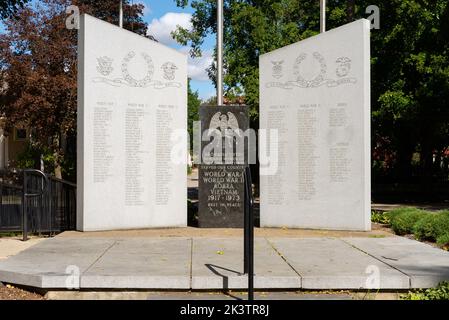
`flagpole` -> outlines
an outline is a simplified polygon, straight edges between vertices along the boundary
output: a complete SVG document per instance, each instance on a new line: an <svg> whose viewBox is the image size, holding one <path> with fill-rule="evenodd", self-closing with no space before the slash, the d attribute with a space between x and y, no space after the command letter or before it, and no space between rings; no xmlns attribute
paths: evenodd
<svg viewBox="0 0 449 320"><path fill-rule="evenodd" d="M326 30L326 0L320 0L320 33L324 33Z"/></svg>
<svg viewBox="0 0 449 320"><path fill-rule="evenodd" d="M119 11L119 27L122 28L123 28L123 2L124 1L120 0Z"/></svg>
<svg viewBox="0 0 449 320"><path fill-rule="evenodd" d="M217 102L218 106L223 105L223 0L217 0L217 69L216 78L217 98Z"/></svg>

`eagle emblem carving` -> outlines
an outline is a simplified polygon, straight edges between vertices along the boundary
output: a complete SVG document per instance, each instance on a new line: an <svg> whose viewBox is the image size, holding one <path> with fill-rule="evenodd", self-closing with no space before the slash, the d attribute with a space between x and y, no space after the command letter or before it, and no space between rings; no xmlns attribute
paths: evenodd
<svg viewBox="0 0 449 320"><path fill-rule="evenodd" d="M213 116L210 123L209 129L216 129L220 130L223 134L225 133L227 129L231 129L233 131L240 128L239 127L238 120L232 112L227 112L227 114L219 112L218 112L213 115Z"/></svg>

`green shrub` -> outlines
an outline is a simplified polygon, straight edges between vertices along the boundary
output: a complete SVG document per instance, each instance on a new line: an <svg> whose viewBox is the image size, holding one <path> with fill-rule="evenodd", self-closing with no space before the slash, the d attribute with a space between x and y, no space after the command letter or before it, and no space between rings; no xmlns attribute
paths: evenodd
<svg viewBox="0 0 449 320"><path fill-rule="evenodd" d="M389 219L391 228L396 234L401 235L413 233L418 240L436 241L440 245L449 247L449 210L435 212L431 212L415 208L399 208L391 211L384 215ZM382 218L376 216L374 219L374 213L373 211L372 221L377 222Z"/></svg>
<svg viewBox="0 0 449 320"><path fill-rule="evenodd" d="M438 213L438 217L436 223L436 233L435 238L438 244L444 244L442 245L449 243L449 211L442 211Z"/></svg>
<svg viewBox="0 0 449 320"><path fill-rule="evenodd" d="M422 217L417 221L413 227L413 232L418 240L423 240L436 241L438 230L438 215L433 213L429 213Z"/></svg>
<svg viewBox="0 0 449 320"><path fill-rule="evenodd" d="M401 297L402 300L449 300L449 282L442 282L436 287L438 288L432 288L424 290L420 290L412 291L402 296Z"/></svg>
<svg viewBox="0 0 449 320"><path fill-rule="evenodd" d="M436 238L437 244L442 245L449 245L449 232L446 233L441 235Z"/></svg>
<svg viewBox="0 0 449 320"><path fill-rule="evenodd" d="M401 235L409 234L413 232L413 228L416 222L421 218L428 214L426 211L411 207L412 208L401 208L395 209L391 211L387 215L390 221L391 228L396 234Z"/></svg>
<svg viewBox="0 0 449 320"><path fill-rule="evenodd" d="M0 238L9 237L15 237L21 234L18 232L0 232Z"/></svg>
<svg viewBox="0 0 449 320"><path fill-rule="evenodd" d="M390 224L389 218L388 214L385 213L380 211L374 211L373 209L371 216L371 221L375 223L386 224L386 225Z"/></svg>
<svg viewBox="0 0 449 320"><path fill-rule="evenodd" d="M36 168L38 167L41 154L40 150L31 144L32 143L27 142L25 147L22 151L17 154L16 163L16 167L21 169L28 168Z"/></svg>
<svg viewBox="0 0 449 320"><path fill-rule="evenodd" d="M418 221L417 222L414 227L413 230L416 236L420 240L425 240L438 241L439 238L443 243L441 244L445 244L444 242L446 238L445 235L449 234L449 211L441 211L434 213L429 213Z"/></svg>

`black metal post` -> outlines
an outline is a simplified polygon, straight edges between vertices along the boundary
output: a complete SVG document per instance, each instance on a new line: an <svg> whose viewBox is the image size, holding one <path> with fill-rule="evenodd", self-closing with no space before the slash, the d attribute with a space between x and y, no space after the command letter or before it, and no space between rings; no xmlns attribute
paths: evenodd
<svg viewBox="0 0 449 320"><path fill-rule="evenodd" d="M4 180L2 176L2 181L0 183L0 227L1 225L1 220L3 216L3 182Z"/></svg>
<svg viewBox="0 0 449 320"><path fill-rule="evenodd" d="M22 200L22 216L23 236L23 241L27 241L28 239L28 230L27 211L27 205L26 200L27 200L26 196L27 192L27 174L25 169L23 172L23 181Z"/></svg>
<svg viewBox="0 0 449 320"><path fill-rule="evenodd" d="M46 194L45 198L45 202L48 207L47 209L49 213L49 217L48 222L49 226L49 230L51 237L53 234L53 215L52 196L52 184L51 180L49 180Z"/></svg>
<svg viewBox="0 0 449 320"><path fill-rule="evenodd" d="M248 300L254 300L254 218L253 209L252 186L251 175L250 171L249 166L245 168L245 172L244 176L245 180L244 187L245 185L245 219L244 242L244 270L248 277Z"/></svg>
<svg viewBox="0 0 449 320"><path fill-rule="evenodd" d="M248 187L249 203L248 201L249 209L249 257L248 261L249 275L248 286L249 284L248 300L254 300L254 220L253 207L252 186L252 182L250 170L249 166L247 167L248 175Z"/></svg>
<svg viewBox="0 0 449 320"><path fill-rule="evenodd" d="M35 200L36 206L37 206L36 211L37 212L35 220L36 222L37 230L39 238L41 236L42 224L43 217L45 210L43 206L44 204L43 200L43 196L44 198L43 193L39 198ZM39 184L42 191L44 187L44 181L40 179L39 181L42 183L38 184L40 183L36 183L38 186ZM32 230L35 232L36 232L36 230Z"/></svg>
<svg viewBox="0 0 449 320"><path fill-rule="evenodd" d="M245 190L244 195L244 268L243 273L248 275L249 271L248 266L249 242L249 219L250 221L249 212L249 197L247 188L246 184L247 180L247 173L245 168L244 177L245 180L244 185Z"/></svg>

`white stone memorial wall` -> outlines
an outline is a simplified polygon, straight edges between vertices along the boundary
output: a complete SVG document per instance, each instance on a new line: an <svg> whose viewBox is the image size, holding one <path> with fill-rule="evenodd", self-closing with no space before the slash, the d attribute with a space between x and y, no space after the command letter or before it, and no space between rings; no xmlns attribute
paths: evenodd
<svg viewBox="0 0 449 320"><path fill-rule="evenodd" d="M187 118L187 57L179 52L131 32L87 15L81 15L79 34L78 71L78 96L77 185L77 228L82 231L159 227L185 226L187 222L187 199L186 172L187 144L179 140L170 141L174 133L186 132ZM173 142L177 144L177 162L171 156Z"/></svg>
<svg viewBox="0 0 449 320"><path fill-rule="evenodd" d="M276 174L260 176L260 219L262 227L288 227L351 230L371 230L370 215L370 45L369 41L370 27L368 20L362 19L260 56L260 129L276 129L278 133L278 166Z"/></svg>

